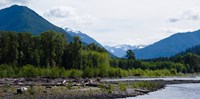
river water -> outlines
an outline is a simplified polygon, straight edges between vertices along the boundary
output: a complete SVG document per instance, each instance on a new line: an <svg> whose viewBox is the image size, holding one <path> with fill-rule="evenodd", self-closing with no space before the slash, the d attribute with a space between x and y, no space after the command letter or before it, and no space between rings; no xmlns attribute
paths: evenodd
<svg viewBox="0 0 200 99"><path fill-rule="evenodd" d="M200 84L175 84L173 85L167 85L166 88L159 91L148 93L150 94L134 97L130 97L126 99L200 99Z"/></svg>
<svg viewBox="0 0 200 99"><path fill-rule="evenodd" d="M164 89L156 91L157 92L152 92L148 94L140 96L134 97L129 97L125 99L200 99L200 85L199 83L197 84L180 84L166 85L166 87ZM169 81L176 80L200 80L200 77L173 77L157 78L136 78L132 77L134 78L129 78L113 79L104 79L104 81L127 81L142 80L146 81L157 80L165 80Z"/></svg>

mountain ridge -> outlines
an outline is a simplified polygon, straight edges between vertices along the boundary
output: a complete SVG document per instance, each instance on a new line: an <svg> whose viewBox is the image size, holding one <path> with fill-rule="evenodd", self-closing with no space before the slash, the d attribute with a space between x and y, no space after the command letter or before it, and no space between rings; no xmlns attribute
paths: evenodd
<svg viewBox="0 0 200 99"><path fill-rule="evenodd" d="M72 37L66 32L61 28L54 25L45 19L34 11L27 7L26 6L12 5L12 6L0 10L0 30L3 31L7 31L24 32L29 32L35 35L39 35L37 34L44 32L48 30L52 30L58 32L60 32L66 34L67 40L72 41Z"/></svg>
<svg viewBox="0 0 200 99"><path fill-rule="evenodd" d="M93 43L103 48L103 46L98 42L94 39L86 34L80 31L78 31L74 32L74 31L67 28L65 28L65 30L69 35L74 36L79 36L81 40L88 44Z"/></svg>
<svg viewBox="0 0 200 99"><path fill-rule="evenodd" d="M104 46L107 50L115 55L115 56L120 57L124 57L126 55L126 51L128 50L139 49L144 47L147 45L136 45L132 46L127 44L119 44L121 45L111 46Z"/></svg>
<svg viewBox="0 0 200 99"><path fill-rule="evenodd" d="M198 30L191 32L177 33L170 36L146 47L142 49L138 49L134 50L135 53L137 58L142 59L156 58L161 57L169 57L181 52L193 46L200 44L200 30Z"/></svg>
<svg viewBox="0 0 200 99"><path fill-rule="evenodd" d="M0 31L6 31L23 32L28 32L33 34L34 35L39 35L40 33L52 30L58 32L66 34L67 41L72 42L74 36L80 36L81 40L85 46L86 45L92 43L93 43L101 47L104 47L94 39L89 36L88 35L81 32L80 31L77 33L73 31L68 31L68 29L63 29L53 24L41 16L31 9L25 6L13 5L11 6L0 10ZM115 56L111 54L111 56L112 56L114 57Z"/></svg>

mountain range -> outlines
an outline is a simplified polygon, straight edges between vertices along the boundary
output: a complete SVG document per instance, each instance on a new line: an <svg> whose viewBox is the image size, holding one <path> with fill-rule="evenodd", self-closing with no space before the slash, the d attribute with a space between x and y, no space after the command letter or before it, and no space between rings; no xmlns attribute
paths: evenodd
<svg viewBox="0 0 200 99"><path fill-rule="evenodd" d="M84 44L87 44L94 43L102 47L103 47L102 45L92 38L85 34L79 31L80 32L75 32L68 29L63 29L59 27L54 25L42 17L34 11L29 8L25 6L13 5L13 6L0 10L0 30L3 31L7 31L24 32L29 32L35 35L39 35L38 34L46 31L51 30L59 32L66 34L67 40L69 41L73 41L73 37L76 36L80 36L81 40Z"/></svg>
<svg viewBox="0 0 200 99"><path fill-rule="evenodd" d="M135 49L134 51L136 55L137 58L144 59L154 58L163 57L169 57L181 52L187 49L188 48L195 46L199 44L200 44L200 30L197 30L197 31L181 33L178 33L166 38L159 41L153 44L141 49Z"/></svg>
<svg viewBox="0 0 200 99"><path fill-rule="evenodd" d="M25 6L23 6L13 5L13 6L0 10L0 30L7 31L24 32L29 32L35 35L39 35L37 34L44 32L48 30L53 30L58 32L65 33L67 38L67 40L72 41L72 36L69 35L66 31L61 28L54 25L48 21L32 10Z"/></svg>
<svg viewBox="0 0 200 99"><path fill-rule="evenodd" d="M94 39L93 38L89 36L84 33L83 33L80 31L74 31L67 28L65 28L65 30L70 36L74 37L75 36L79 36L81 40L87 44L93 43L101 47L104 47Z"/></svg>
<svg viewBox="0 0 200 99"><path fill-rule="evenodd" d="M12 5L13 6L0 10L0 31L7 31L24 32L29 32L35 35L37 35L40 33L51 30L66 34L67 41L73 41L73 37L75 36L79 36L84 45L86 45L92 43L93 43L101 47L104 47L94 39L87 35L79 31L74 31L67 28L63 29L51 23L41 16L34 11L27 7L26 6ZM115 57L115 56L111 54L111 56Z"/></svg>
<svg viewBox="0 0 200 99"><path fill-rule="evenodd" d="M68 41L73 41L73 37L76 36L80 36L81 40L84 44L87 44L94 43L102 47L104 47L94 39L83 33L79 31L78 32L72 31L68 29L63 29L55 25L54 25L42 17L34 11L29 8L25 6L23 6L13 5L13 6L0 10L0 31L8 31L25 32L29 32L35 35L37 35L40 33L50 30L52 30L66 34L66 37ZM123 57L126 53L127 50L130 49L134 50L136 57L140 59L144 59L162 57L169 57L181 52L193 46L200 44L200 30L198 30L193 32L179 33L173 35L148 46L142 46L144 45L138 46L120 45L112 47L106 46L105 47L108 51L119 57Z"/></svg>
<svg viewBox="0 0 200 99"><path fill-rule="evenodd" d="M126 51L129 50L140 49L145 47L147 45L139 45L133 46L126 44L120 44L122 45L110 46L104 46L107 50L115 55L115 56L120 57L120 58L125 56L126 55Z"/></svg>

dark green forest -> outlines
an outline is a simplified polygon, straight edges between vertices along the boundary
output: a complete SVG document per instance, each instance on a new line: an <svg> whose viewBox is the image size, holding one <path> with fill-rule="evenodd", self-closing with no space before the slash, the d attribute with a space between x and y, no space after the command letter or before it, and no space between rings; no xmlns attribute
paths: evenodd
<svg viewBox="0 0 200 99"><path fill-rule="evenodd" d="M68 42L64 34L51 31L44 32L39 35L33 35L30 33L2 32L0 34L0 77L70 77L74 78L79 77L115 77L138 76L172 76L183 73L196 73L200 72L200 57L196 54L189 53L179 54L175 56L168 58L160 58L145 60L140 60L136 58L132 50L128 50L127 53L126 58L111 58L109 54L105 49L98 46L94 44L84 45L81 41L79 37L74 37L72 42Z"/></svg>

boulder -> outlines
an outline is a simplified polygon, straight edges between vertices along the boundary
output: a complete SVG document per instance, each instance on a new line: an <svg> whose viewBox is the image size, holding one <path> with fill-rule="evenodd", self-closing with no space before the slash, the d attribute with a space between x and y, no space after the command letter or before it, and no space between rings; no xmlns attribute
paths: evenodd
<svg viewBox="0 0 200 99"><path fill-rule="evenodd" d="M28 88L26 87L19 87L21 88L17 88L17 94L21 94L28 90Z"/></svg>

